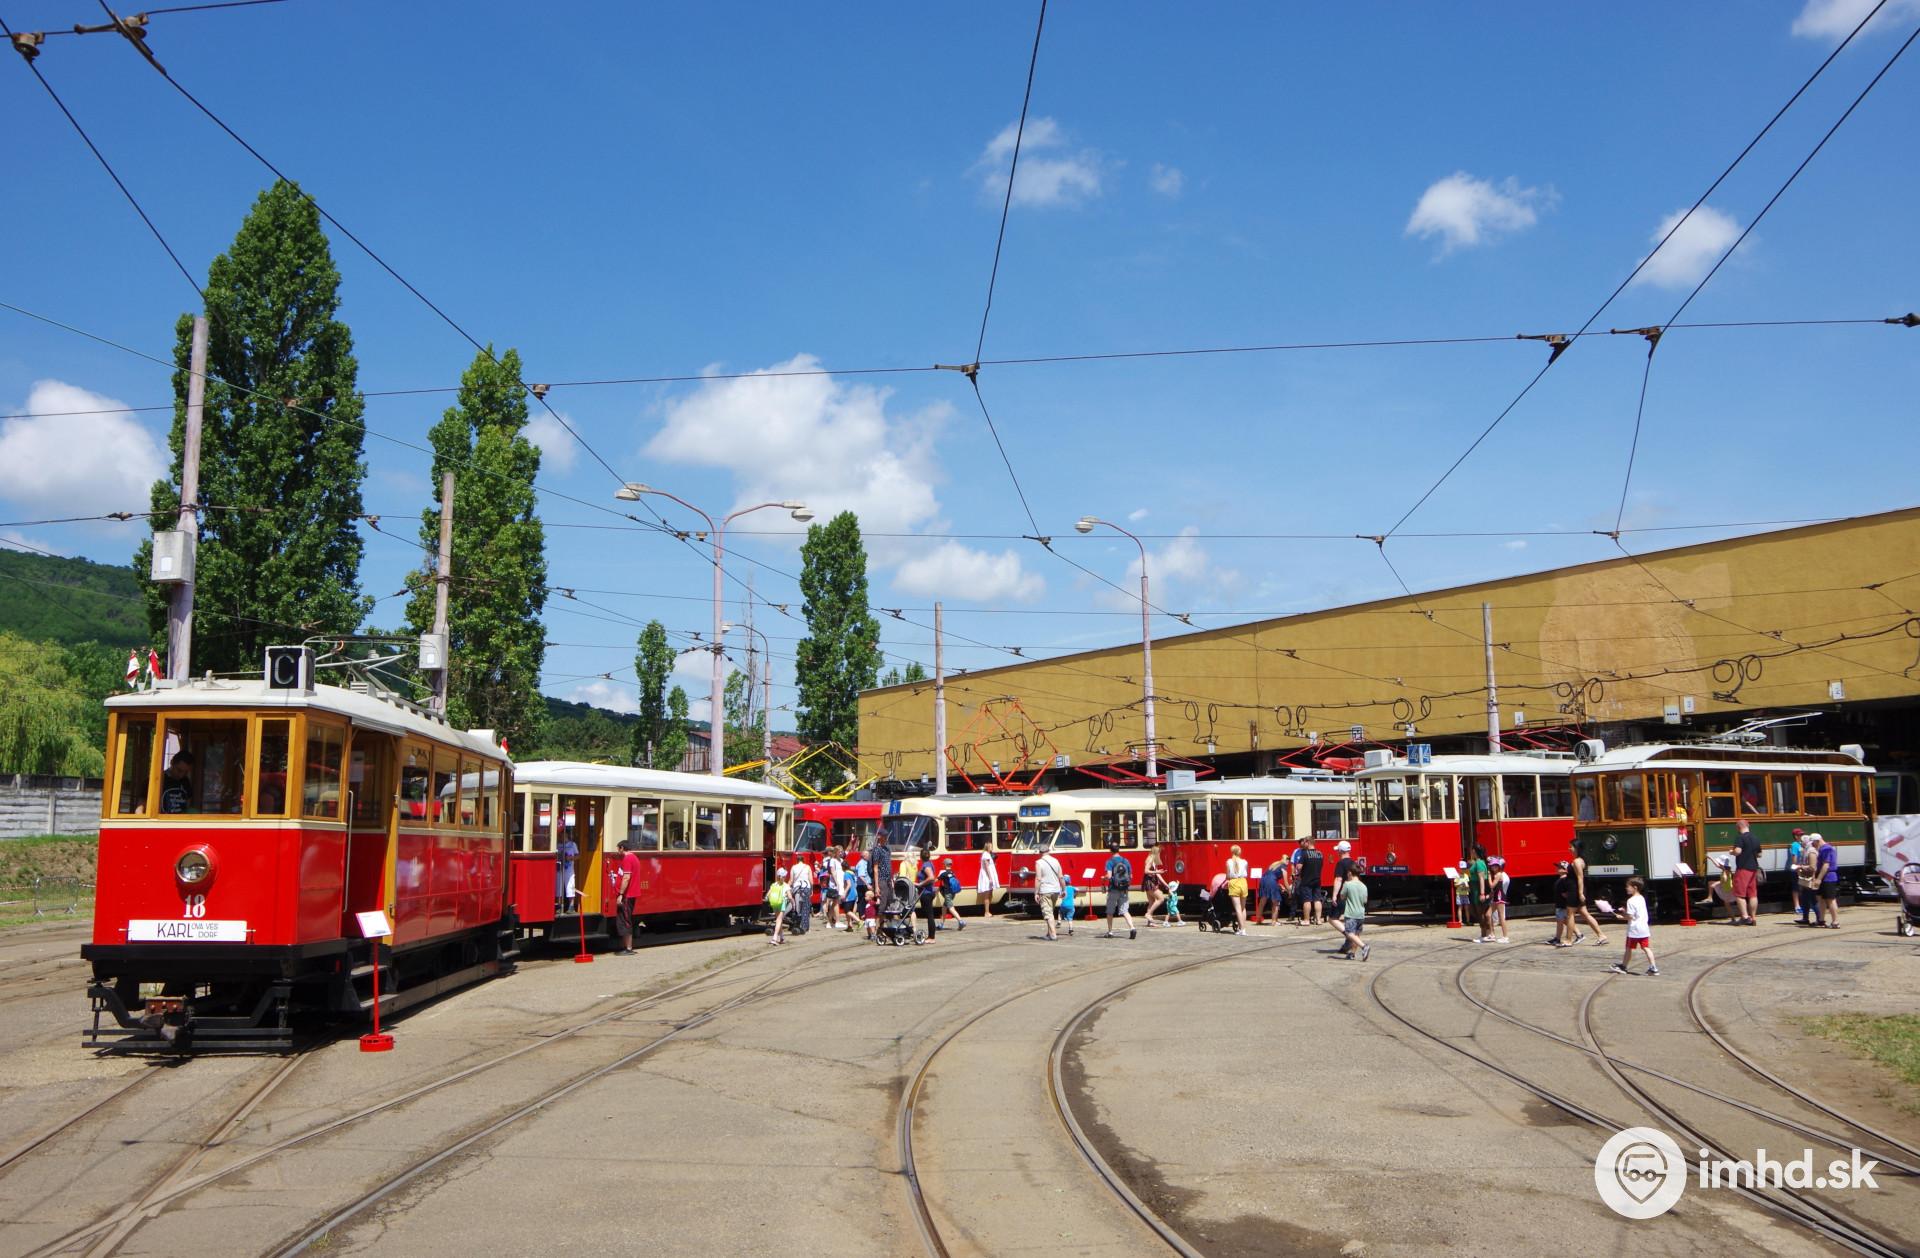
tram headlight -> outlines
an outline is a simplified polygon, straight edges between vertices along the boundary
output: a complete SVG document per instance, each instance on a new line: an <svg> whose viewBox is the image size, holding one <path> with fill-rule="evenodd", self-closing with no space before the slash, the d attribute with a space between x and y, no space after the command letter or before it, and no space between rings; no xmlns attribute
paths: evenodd
<svg viewBox="0 0 1920 1258"><path fill-rule="evenodd" d="M185 851L177 858L175 868L176 876L183 885L192 886L200 885L210 879L212 872L212 863L208 854L204 849L195 848Z"/></svg>

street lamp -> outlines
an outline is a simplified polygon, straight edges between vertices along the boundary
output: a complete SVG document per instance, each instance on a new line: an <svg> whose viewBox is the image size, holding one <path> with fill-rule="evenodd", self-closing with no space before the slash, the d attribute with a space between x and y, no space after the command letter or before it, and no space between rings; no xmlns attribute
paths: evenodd
<svg viewBox="0 0 1920 1258"><path fill-rule="evenodd" d="M795 520L804 523L814 518L814 513L801 501L767 502L739 509L716 521L711 515L674 494L639 482L626 482L613 496L620 501L638 501L644 494L664 497L694 512L706 521L712 546L713 582L713 660L710 695L709 772L716 776L724 776L724 721L723 592L724 534L727 525L736 518L763 509L777 508L787 510Z"/></svg>
<svg viewBox="0 0 1920 1258"><path fill-rule="evenodd" d="M1150 782L1158 776L1157 752L1151 654L1150 607L1146 549L1140 539L1129 531L1113 523L1088 514L1075 523L1076 532L1089 535L1096 526L1103 525L1133 540L1139 548L1142 567L1140 581L1143 663L1143 693L1146 748L1146 776Z"/></svg>

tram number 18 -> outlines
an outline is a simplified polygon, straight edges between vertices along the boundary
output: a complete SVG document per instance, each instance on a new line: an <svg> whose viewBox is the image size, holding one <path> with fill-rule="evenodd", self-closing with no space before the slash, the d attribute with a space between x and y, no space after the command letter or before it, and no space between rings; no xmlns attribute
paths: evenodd
<svg viewBox="0 0 1920 1258"><path fill-rule="evenodd" d="M204 918L206 914L206 895L195 893L185 897L183 907L183 918Z"/></svg>

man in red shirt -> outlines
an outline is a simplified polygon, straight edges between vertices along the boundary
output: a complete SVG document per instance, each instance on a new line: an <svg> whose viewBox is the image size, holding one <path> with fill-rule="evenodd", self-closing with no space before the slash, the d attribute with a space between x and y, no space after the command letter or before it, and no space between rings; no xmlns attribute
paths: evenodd
<svg viewBox="0 0 1920 1258"><path fill-rule="evenodd" d="M619 846L621 854L617 861L611 862L609 871L610 891L615 903L616 928L620 944L617 955L628 955L633 953L632 941L641 867L640 861L632 849L632 840L625 840Z"/></svg>

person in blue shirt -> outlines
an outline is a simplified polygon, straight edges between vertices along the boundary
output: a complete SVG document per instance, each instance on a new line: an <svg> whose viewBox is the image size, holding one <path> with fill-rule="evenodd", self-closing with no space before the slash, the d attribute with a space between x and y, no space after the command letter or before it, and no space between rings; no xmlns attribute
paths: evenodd
<svg viewBox="0 0 1920 1258"><path fill-rule="evenodd" d="M1818 889L1821 925L1831 929L1839 929L1837 909L1839 892L1838 849L1825 841L1822 835L1815 833L1808 838L1815 850L1815 868L1819 878Z"/></svg>
<svg viewBox="0 0 1920 1258"><path fill-rule="evenodd" d="M1138 937L1130 911L1130 899L1132 876L1132 865L1121 852L1119 842L1115 840L1109 843L1109 858L1103 870L1106 885L1105 910L1107 929L1104 938L1115 938L1113 926L1115 917L1119 916L1125 923L1129 940Z"/></svg>

